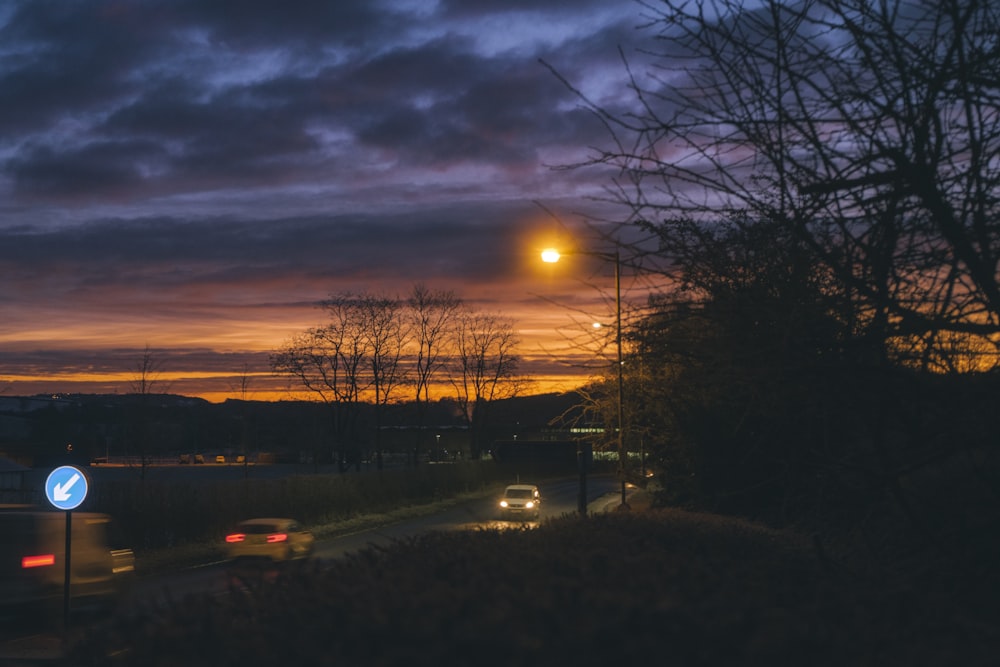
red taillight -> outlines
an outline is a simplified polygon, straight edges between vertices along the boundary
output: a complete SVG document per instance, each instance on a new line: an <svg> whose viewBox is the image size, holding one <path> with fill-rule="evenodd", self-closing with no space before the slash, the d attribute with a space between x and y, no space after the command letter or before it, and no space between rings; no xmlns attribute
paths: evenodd
<svg viewBox="0 0 1000 667"><path fill-rule="evenodd" d="M246 534L238 533L236 534L231 534L226 536L226 543L236 543L244 541Z"/></svg>
<svg viewBox="0 0 1000 667"><path fill-rule="evenodd" d="M276 543L283 542L287 540L287 534L281 533L275 533L267 536L267 543Z"/></svg>
<svg viewBox="0 0 1000 667"><path fill-rule="evenodd" d="M50 566L55 564L55 558L54 554L41 554L43 555L26 556L22 558L22 569L46 566Z"/></svg>

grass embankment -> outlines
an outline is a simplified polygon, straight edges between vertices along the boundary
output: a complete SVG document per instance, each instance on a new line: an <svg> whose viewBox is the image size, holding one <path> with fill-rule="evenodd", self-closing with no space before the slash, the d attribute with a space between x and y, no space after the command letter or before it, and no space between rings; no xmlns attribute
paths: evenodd
<svg viewBox="0 0 1000 667"><path fill-rule="evenodd" d="M442 502L476 493L493 492L507 473L493 465L467 462L447 465L424 465L413 468L338 474L299 474L238 480L210 480L196 475L177 481L124 479L107 481L96 487L87 509L114 516L119 535L114 541L135 550L139 575L211 561L219 555L219 539L241 519L266 516L291 517L315 529L321 537L379 525L412 516L414 512L430 512Z"/></svg>
<svg viewBox="0 0 1000 667"><path fill-rule="evenodd" d="M495 482L485 485L480 491L461 493L449 498L425 503L408 505L384 512L359 514L348 518L306 525L318 539L326 539L373 529L418 517L432 515L450 507L479 498L499 495L505 483ZM169 548L150 549L138 552L136 560L136 569L139 576L151 576L171 571L217 562L225 556L220 539L213 539L184 544Z"/></svg>
<svg viewBox="0 0 1000 667"><path fill-rule="evenodd" d="M71 645L71 664L187 665L335 664L368 666L430 664L453 665L597 664L732 665L996 665L998 638L996 610L976 607L957 590L922 580L887 580L847 569L834 560L820 557L811 540L742 520L667 509L642 510L636 501L631 512L610 512L583 519L572 515L544 522L540 529L435 533L413 538L388 548L368 549L320 570L313 564L290 570L272 584L261 584L218 598L195 596L140 616L114 618Z"/></svg>

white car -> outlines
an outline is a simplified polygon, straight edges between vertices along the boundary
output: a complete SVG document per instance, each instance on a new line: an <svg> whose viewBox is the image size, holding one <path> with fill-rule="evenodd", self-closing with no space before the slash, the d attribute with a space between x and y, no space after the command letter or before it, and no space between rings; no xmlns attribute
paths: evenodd
<svg viewBox="0 0 1000 667"><path fill-rule="evenodd" d="M304 528L294 519L286 518L256 518L240 522L233 531L225 536L225 548L227 556L230 560L247 559L265 559L275 562L281 562L306 558L313 553L315 539L312 533Z"/></svg>
<svg viewBox="0 0 1000 667"><path fill-rule="evenodd" d="M500 518L540 519L540 493L537 485L515 484L506 487L504 494L499 503Z"/></svg>

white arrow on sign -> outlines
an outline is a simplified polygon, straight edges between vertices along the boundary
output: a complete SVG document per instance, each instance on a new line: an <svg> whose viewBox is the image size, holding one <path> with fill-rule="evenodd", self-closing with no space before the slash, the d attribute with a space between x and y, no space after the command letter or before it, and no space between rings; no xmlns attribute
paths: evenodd
<svg viewBox="0 0 1000 667"><path fill-rule="evenodd" d="M53 488L53 499L57 502L64 502L70 499L69 491L76 483L80 479L80 475L78 473L74 473L72 477L63 484L56 484Z"/></svg>

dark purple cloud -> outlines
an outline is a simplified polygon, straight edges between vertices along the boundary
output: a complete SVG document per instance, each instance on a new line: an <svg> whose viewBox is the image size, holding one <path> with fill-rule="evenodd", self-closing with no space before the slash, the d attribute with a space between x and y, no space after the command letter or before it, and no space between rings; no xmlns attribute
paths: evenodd
<svg viewBox="0 0 1000 667"><path fill-rule="evenodd" d="M31 351L31 368L67 366L72 349L134 350L162 330L175 332L160 346L177 354L196 348L200 365L205 350L260 355L246 340L271 341L316 316L311 306L336 289L393 288L405 293L416 281L461 287L468 301L522 312L531 302L531 278L522 268L525 240L546 216L534 200L566 213L584 210L606 183L599 172L555 172L550 166L577 160L604 139L603 128L543 64L549 63L593 99L614 104L625 98L618 46L634 51L643 7L632 0L386 2L309 0L304 2L166 0L125 2L10 1L0 1L0 91L0 275L7 289L0 291L0 377L19 374L17 359ZM212 328L230 328L227 342L209 341ZM65 318L65 344L60 344L56 318Z"/></svg>

